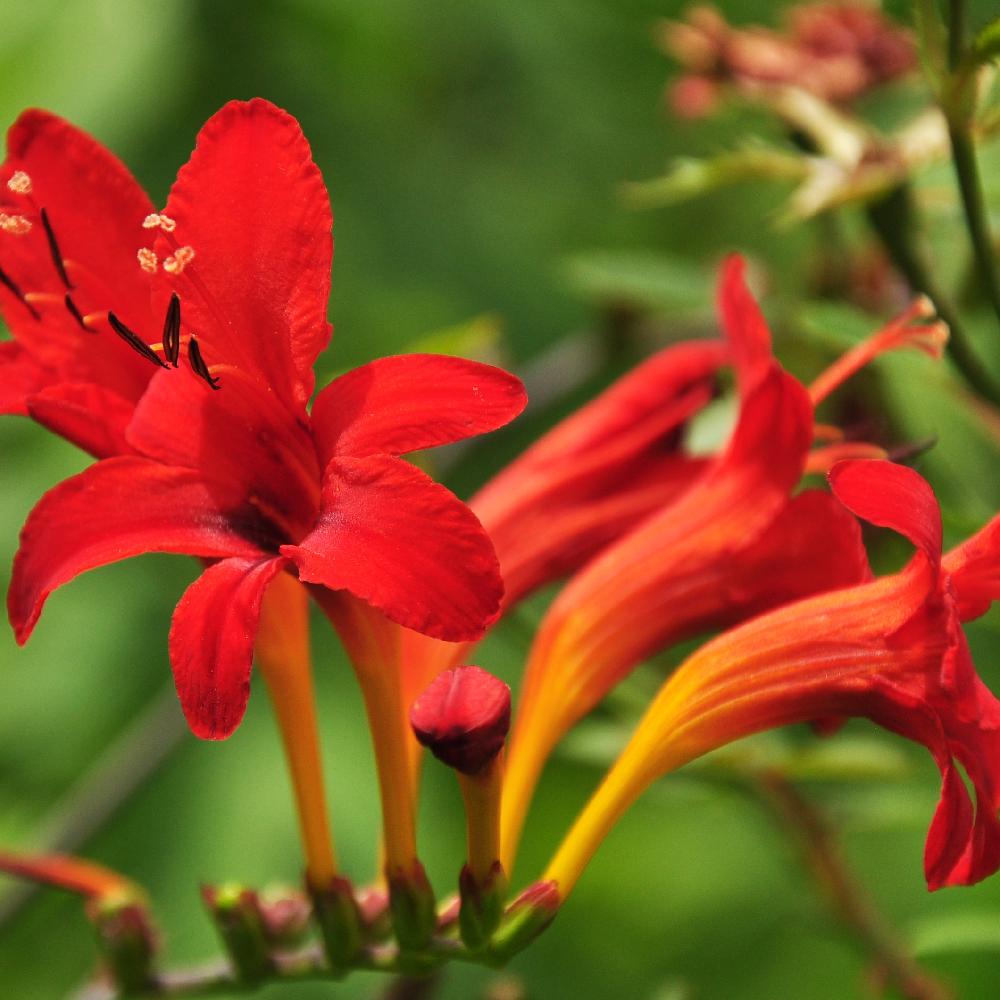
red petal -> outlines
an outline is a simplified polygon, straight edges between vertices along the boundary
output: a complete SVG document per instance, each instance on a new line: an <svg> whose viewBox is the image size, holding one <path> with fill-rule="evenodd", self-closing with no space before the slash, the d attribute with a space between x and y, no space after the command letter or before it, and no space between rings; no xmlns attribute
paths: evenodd
<svg viewBox="0 0 1000 1000"><path fill-rule="evenodd" d="M550 467L552 463L587 457L597 448L620 442L622 436L631 436L638 427L650 428L647 442L662 437L679 419L671 409L677 401L685 401L693 391L700 398L705 390L711 390L715 375L727 356L728 348L722 341L705 340L680 343L658 352L614 383L596 398L556 425L511 466ZM684 406L683 417L691 416L691 411Z"/></svg>
<svg viewBox="0 0 1000 1000"><path fill-rule="evenodd" d="M836 497L858 516L875 525L892 529L907 538L924 554L931 565L937 567L941 557L942 531L940 509L930 485L915 470L883 460L852 460L839 463L827 475Z"/></svg>
<svg viewBox="0 0 1000 1000"><path fill-rule="evenodd" d="M1000 600L1000 515L967 540L947 553L943 560L943 567L949 573L958 603L958 613L963 621L973 620L985 613L994 601Z"/></svg>
<svg viewBox="0 0 1000 1000"><path fill-rule="evenodd" d="M508 607L537 587L580 567L588 558L647 515L669 503L703 471L704 461L683 455L680 428L711 399L715 373L727 354L724 343L715 340L677 344L647 360L587 405L560 423L480 490L470 504L487 529L496 548L503 569Z"/></svg>
<svg viewBox="0 0 1000 1000"><path fill-rule="evenodd" d="M131 449L125 439L125 429L133 414L133 404L117 394L94 383L69 383L65 382L52 385L28 399L28 408L31 416L40 424L98 458L104 458L130 453Z"/></svg>
<svg viewBox="0 0 1000 1000"><path fill-rule="evenodd" d="M235 533L228 519L226 495L219 488L205 483L189 470L170 468L136 457L119 457L101 461L49 491L31 512L21 534L21 545L14 562L8 600L9 616L19 643L26 642L50 593L82 572L145 552L169 552L216 558L232 555L257 556L260 549Z"/></svg>
<svg viewBox="0 0 1000 1000"><path fill-rule="evenodd" d="M792 600L865 582L872 577L858 522L834 497L820 490L808 490L793 498L765 531L744 550L736 553L717 573L714 614L702 626L717 628L734 624Z"/></svg>
<svg viewBox="0 0 1000 1000"><path fill-rule="evenodd" d="M48 374L44 367L40 365L16 342L1 342L0 347L0 414L28 416L26 397L35 392L44 384Z"/></svg>
<svg viewBox="0 0 1000 1000"><path fill-rule="evenodd" d="M522 382L502 369L456 357L425 354L416 354L378 359L340 376L319 393L312 409L312 425L323 465L336 454L358 457L379 453L396 455L460 440L501 427L520 413L527 401Z"/></svg>
<svg viewBox="0 0 1000 1000"><path fill-rule="evenodd" d="M222 388L215 392L191 372L168 370L157 373L139 404L125 435L135 450L166 464L200 470L203 478L224 482L234 493L247 498L278 528L283 542L302 536L314 522L319 503L320 471L303 410L298 417L283 405L272 390L235 368L221 372Z"/></svg>
<svg viewBox="0 0 1000 1000"><path fill-rule="evenodd" d="M197 332L208 364L233 363L273 386L281 398L304 405L313 392L312 364L330 339L327 317L332 251L332 219L327 192L296 119L264 100L228 103L206 123L198 135L196 149L173 185L165 212L176 222L175 232L158 240L158 253L165 258L178 246L190 246L196 255L177 277L161 271L158 281L164 312L169 293L176 289L181 296L183 329Z"/></svg>
<svg viewBox="0 0 1000 1000"><path fill-rule="evenodd" d="M21 236L0 234L0 265L24 292L55 293L55 300L35 306L43 321L37 321L11 291L0 284L0 309L15 335L40 362L62 369L74 381L95 381L133 400L140 394L153 368L119 342L110 331L97 334L83 332L62 301L67 290L54 264L38 210L45 208L68 272L74 304L84 314L110 309L145 337L152 334L149 301L149 277L138 265L136 251L152 242L141 222L153 210L150 201L125 166L109 151L89 135L49 112L29 109L10 129L7 139L8 156L0 172L0 200L4 211L25 215L33 224L30 232ZM13 194L5 184L15 170L27 172L33 186L30 196Z"/></svg>
<svg viewBox="0 0 1000 1000"><path fill-rule="evenodd" d="M772 359L771 338L768 326L758 305L745 283L745 261L739 255L732 255L725 260L721 272L717 296L717 303L723 329L731 346L742 393L746 393L765 374Z"/></svg>
<svg viewBox="0 0 1000 1000"><path fill-rule="evenodd" d="M194 734L203 739L225 739L236 729L243 717L249 696L251 665L264 592L271 581L288 564L286 559L278 557L262 561L244 558L227 558L209 567L185 592L175 610L170 632L170 655L177 692L186 718Z"/></svg>
<svg viewBox="0 0 1000 1000"><path fill-rule="evenodd" d="M302 581L322 584L332 590L345 589L376 607L400 625L443 639L460 642L479 638L497 614L503 589L494 550L476 517L454 495L403 460L373 455L364 459L336 458L328 464L324 483L322 509L316 528L297 546L282 546L281 553L296 561Z"/></svg>

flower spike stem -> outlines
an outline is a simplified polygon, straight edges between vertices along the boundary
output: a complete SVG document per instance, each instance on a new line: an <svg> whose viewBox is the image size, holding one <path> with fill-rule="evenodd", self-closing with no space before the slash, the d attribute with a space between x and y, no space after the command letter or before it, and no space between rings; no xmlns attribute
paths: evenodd
<svg viewBox="0 0 1000 1000"><path fill-rule="evenodd" d="M932 300L938 314L949 329L948 349L952 359L968 383L981 397L1000 405L1000 391L977 357L954 306L938 285L915 243L916 235L916 209L909 184L901 184L880 200L869 204L868 219L891 259L913 291L925 294Z"/></svg>
<svg viewBox="0 0 1000 1000"><path fill-rule="evenodd" d="M976 73L966 68L966 5L964 0L948 0L948 29L950 84L942 101L952 153L952 159L977 271L991 305L1000 321L1000 274L998 270L972 135L972 125L975 112Z"/></svg>
<svg viewBox="0 0 1000 1000"><path fill-rule="evenodd" d="M328 962L335 975L343 975L357 958L363 944L363 928L361 916L351 883L343 877L333 877L323 888L312 884L308 886L313 903L315 920L318 924Z"/></svg>
<svg viewBox="0 0 1000 1000"><path fill-rule="evenodd" d="M145 906L134 897L124 896L92 899L88 904L87 912L96 930L99 948L110 975L120 995L124 996L149 991L155 980L153 968L156 949L156 934Z"/></svg>
<svg viewBox="0 0 1000 1000"><path fill-rule="evenodd" d="M459 927L463 943L473 953L481 951L487 944L499 925L503 914L503 903L507 888L507 880L501 864L496 860L484 879L476 877L468 864L462 867L459 879L460 906L459 913Z"/></svg>
<svg viewBox="0 0 1000 1000"><path fill-rule="evenodd" d="M552 923L562 902L562 897L555 882L543 881L534 884L527 889L511 904L491 942L487 953L495 965L502 965L532 942Z"/></svg>
<svg viewBox="0 0 1000 1000"><path fill-rule="evenodd" d="M307 591L291 574L281 573L275 578L264 597L256 648L257 660L268 689L281 735L295 796L300 830L306 862L306 877L310 886L326 886L338 873L328 818L322 770L309 646Z"/></svg>
<svg viewBox="0 0 1000 1000"><path fill-rule="evenodd" d="M418 952L427 947L437 922L436 901L434 893L421 863L416 860L407 868L387 867L386 871L389 890L389 903L396 937L402 952Z"/></svg>
<svg viewBox="0 0 1000 1000"><path fill-rule="evenodd" d="M251 985L261 982L273 969L267 934L258 898L255 892L243 886L231 883L217 887L207 886L202 889L202 896L216 926L240 982Z"/></svg>

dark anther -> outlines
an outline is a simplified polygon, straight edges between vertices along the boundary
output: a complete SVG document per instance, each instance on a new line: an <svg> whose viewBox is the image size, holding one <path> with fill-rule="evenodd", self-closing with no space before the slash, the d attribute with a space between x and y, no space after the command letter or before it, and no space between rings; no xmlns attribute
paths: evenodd
<svg viewBox="0 0 1000 1000"><path fill-rule="evenodd" d="M23 303L35 320L40 320L40 314L31 303L26 300L24 294L18 284L0 268L0 284L2 284L16 297Z"/></svg>
<svg viewBox="0 0 1000 1000"><path fill-rule="evenodd" d="M66 293L64 297L64 303L67 309L82 329L89 333L96 333L85 324L83 316L73 300L70 294Z"/></svg>
<svg viewBox="0 0 1000 1000"><path fill-rule="evenodd" d="M211 375L208 367L204 360L199 346L195 338L191 336L188 347L188 357L193 371L200 377L204 379L213 390L217 390L221 387L218 385L219 379Z"/></svg>
<svg viewBox="0 0 1000 1000"><path fill-rule="evenodd" d="M62 281L66 288L70 290L74 289L66 271L61 252L46 211L43 207L40 214L46 234L50 252L53 262Z"/></svg>
<svg viewBox="0 0 1000 1000"><path fill-rule="evenodd" d="M109 311L108 320L115 332L139 354L159 367L167 368L168 366L154 351L131 330L120 321L113 313Z"/></svg>
<svg viewBox="0 0 1000 1000"><path fill-rule="evenodd" d="M180 300L177 293L172 293L165 319L162 338L162 343L165 356L174 368L178 367L180 351L180 339L181 319Z"/></svg>

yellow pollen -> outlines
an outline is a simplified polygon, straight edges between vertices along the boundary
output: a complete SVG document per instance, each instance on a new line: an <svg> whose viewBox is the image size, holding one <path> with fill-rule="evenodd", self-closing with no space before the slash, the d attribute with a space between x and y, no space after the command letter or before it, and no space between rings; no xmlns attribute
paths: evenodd
<svg viewBox="0 0 1000 1000"><path fill-rule="evenodd" d="M167 232L173 232L176 227L176 222L172 218L160 213L151 213L145 217L142 223L143 227L149 229L160 228Z"/></svg>
<svg viewBox="0 0 1000 1000"><path fill-rule="evenodd" d="M194 258L195 254L194 250L189 246L182 246L177 249L172 256L165 259L163 263L164 270L168 273L175 275L179 275L184 269L187 264Z"/></svg>
<svg viewBox="0 0 1000 1000"><path fill-rule="evenodd" d="M158 265L158 258L155 252L148 248L142 248L137 251L137 259L140 266L146 272L151 274L156 272Z"/></svg>
<svg viewBox="0 0 1000 1000"><path fill-rule="evenodd" d="M32 183L28 174L19 170L14 172L7 182L8 189L14 193L23 195L30 194L32 190Z"/></svg>
<svg viewBox="0 0 1000 1000"><path fill-rule="evenodd" d="M32 228L32 224L26 217L19 215L11 215L0 212L0 231L20 236L30 232Z"/></svg>

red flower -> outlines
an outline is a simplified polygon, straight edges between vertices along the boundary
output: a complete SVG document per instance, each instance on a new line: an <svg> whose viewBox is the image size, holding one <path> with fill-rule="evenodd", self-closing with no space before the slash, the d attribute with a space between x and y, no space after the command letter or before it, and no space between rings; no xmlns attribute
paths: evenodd
<svg viewBox="0 0 1000 1000"><path fill-rule="evenodd" d="M546 583L571 575L601 550L657 510L672 502L700 475L709 460L687 454L682 441L686 423L713 397L717 372L728 354L722 341L704 340L673 345L647 359L586 405L563 420L491 480L469 500L469 506L484 525L496 549L505 586L503 614ZM437 642L412 631L402 631L400 641L405 704L410 704L438 674L465 661L472 646Z"/></svg>
<svg viewBox="0 0 1000 1000"><path fill-rule="evenodd" d="M626 748L545 874L568 891L602 837L632 801L659 776L712 749L767 728L830 716L862 716L929 748L942 774L942 794L926 841L925 872L929 888L977 882L1000 868L1000 703L976 675L961 624L1000 598L1000 517L942 560L940 512L930 487L915 471L883 461L847 461L836 466L829 477L836 496L860 517L906 535L918 551L900 573L788 604L717 637L692 655L663 686ZM963 767L977 795L974 808L955 762Z"/></svg>
<svg viewBox="0 0 1000 1000"><path fill-rule="evenodd" d="M149 551L187 553L213 562L180 600L171 626L170 651L178 692L192 729L201 737L224 738L240 723L248 695L251 657L264 590L279 572L290 571L306 582L352 592L402 625L453 641L477 638L497 614L502 591L495 555L478 521L462 503L398 455L494 429L514 417L525 404L521 383L501 370L455 358L419 355L381 359L339 377L318 394L310 414L305 407L313 391L312 364L331 334L326 315L332 249L330 207L319 171L295 119L262 100L224 106L201 130L194 155L177 177L164 211L137 218L156 245L132 244L137 197L115 161L102 154L80 166L88 186L75 189L77 171L60 169L54 150L30 160L34 132L46 139L65 126L31 112L13 129L39 216L26 216L36 236L43 206L75 203L82 211L50 217L51 228L94 273L77 287L67 267L77 312L106 309L106 318L55 327L33 317L24 289L63 280L56 251L38 239L21 245L8 270L6 307L22 309L13 353L19 366L35 372L34 346L78 338L102 379L111 371L136 374L122 381L118 451L47 493L27 520L14 568L7 606L19 642L26 641L50 592L85 570ZM104 193L96 220L82 215L92 187ZM102 235L109 226L116 232L113 255ZM119 188L127 193L119 205L111 195ZM95 373L88 387L106 386ZM145 386L143 364L154 374ZM139 294L148 281L150 301Z"/></svg>
<svg viewBox="0 0 1000 1000"><path fill-rule="evenodd" d="M719 288L719 311L735 364L742 402L737 424L725 449L673 503L665 504L585 566L557 596L541 624L530 653L511 742L504 794L504 864L509 870L531 796L548 754L567 730L592 708L644 658L681 640L736 623L787 600L865 579L869 570L855 521L830 496L814 489L791 498L804 470L813 436L813 409L809 392L773 359L766 322L744 283L742 260L732 257L724 267Z"/></svg>
<svg viewBox="0 0 1000 1000"><path fill-rule="evenodd" d="M100 458L130 451L123 434L134 407L155 370L149 361L118 342L107 319L110 309L137 330L156 330L163 317L154 319L150 306L150 275L137 264L136 252L147 241L142 222L154 211L151 202L122 163L91 137L47 111L26 111L7 134L7 158L0 170L0 310L15 339L0 344L0 413L26 414Z"/></svg>

